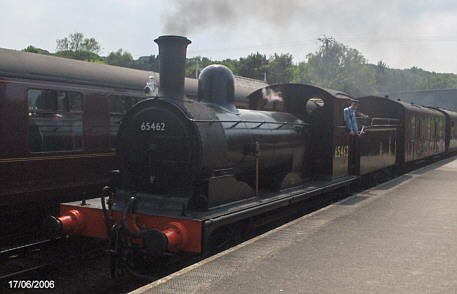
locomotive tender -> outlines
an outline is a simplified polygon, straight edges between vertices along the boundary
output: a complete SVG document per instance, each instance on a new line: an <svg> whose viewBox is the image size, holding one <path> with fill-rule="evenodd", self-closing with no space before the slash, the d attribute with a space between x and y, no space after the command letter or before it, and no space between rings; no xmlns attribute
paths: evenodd
<svg viewBox="0 0 457 294"><path fill-rule="evenodd" d="M185 252L205 255L221 248L257 228L288 215L292 211L300 211L309 199L351 184L361 175L399 165L404 156L398 156L404 133L402 114L390 117L388 112L378 114L376 105L371 105L368 98L360 111L369 113L370 117L360 118L365 134L361 136L357 150L353 150L343 119L343 110L354 99L341 92L305 85L289 84L272 86L256 91L249 96L251 110L237 109L234 104L233 76L229 69L219 65L207 67L200 76L198 87L198 101L188 99L184 94L184 66L188 39L177 36L162 36L155 40L159 44L161 84L157 97L141 101L129 110L121 122L116 152L120 163L120 170L111 173L111 186L106 188L101 199L92 199L82 203L66 203L61 205L61 217L50 217L47 225L50 231L57 234L80 235L105 239L109 239L113 276L117 276L120 265L129 270L143 263L149 267L156 258L170 253ZM435 155L444 150L439 147L426 156ZM443 114L432 111L439 122Z"/></svg>

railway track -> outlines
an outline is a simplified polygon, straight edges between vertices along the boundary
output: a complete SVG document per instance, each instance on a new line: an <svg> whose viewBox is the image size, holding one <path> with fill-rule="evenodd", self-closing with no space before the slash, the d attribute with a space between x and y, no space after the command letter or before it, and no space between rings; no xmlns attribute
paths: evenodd
<svg viewBox="0 0 457 294"><path fill-rule="evenodd" d="M58 238L39 241L24 245L2 250L0 253L0 281L2 293L20 289L25 290L30 289L27 281L43 281L43 286L45 281L52 281L45 277L47 273L54 273L67 264L71 266L71 264L80 260L89 260L102 255L104 251L100 244L83 240L69 242L63 238Z"/></svg>
<svg viewBox="0 0 457 294"><path fill-rule="evenodd" d="M34 281L43 285L53 285L53 287L45 289L47 293L60 293L64 291L68 293L126 293L153 281L154 279L142 279L126 273L119 280L112 280L109 271L109 256L106 250L106 243L87 238L75 237L69 239L63 238L51 240L44 240L13 248L0 251L0 273L1 293L29 293L26 288L17 288L18 285L12 285L13 282ZM347 189L342 189L339 193L316 199L310 200L306 208L301 211L301 215L307 214L351 195ZM164 277L202 259L194 257L180 260L175 256L155 279ZM274 227L268 225L249 237L261 234L294 218L290 217L285 221L278 221ZM359 191L361 187L356 187L355 191ZM376 182L381 181L377 178Z"/></svg>
<svg viewBox="0 0 457 294"><path fill-rule="evenodd" d="M48 248L51 247L55 248L56 244L61 241L61 238L44 240L43 240L19 246L0 251L0 259L2 266L0 270L0 281L3 281L19 277L22 275L38 270L43 269L51 265L51 262L44 263L40 261L40 264L32 265L31 261L23 263L25 258L36 259L42 258L41 254Z"/></svg>

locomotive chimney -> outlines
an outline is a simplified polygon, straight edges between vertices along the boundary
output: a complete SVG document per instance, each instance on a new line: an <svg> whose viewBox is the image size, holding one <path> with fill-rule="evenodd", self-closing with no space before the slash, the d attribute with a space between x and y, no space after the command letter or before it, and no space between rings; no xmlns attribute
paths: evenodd
<svg viewBox="0 0 457 294"><path fill-rule="evenodd" d="M183 36L162 36L154 40L159 47L160 82L159 91L159 97L166 96L178 100L183 100L184 93L186 54L187 46L192 42Z"/></svg>

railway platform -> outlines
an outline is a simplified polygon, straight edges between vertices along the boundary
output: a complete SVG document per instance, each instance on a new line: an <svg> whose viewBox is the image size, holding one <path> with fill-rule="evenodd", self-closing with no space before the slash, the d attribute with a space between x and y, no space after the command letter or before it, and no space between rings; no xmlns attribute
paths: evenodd
<svg viewBox="0 0 457 294"><path fill-rule="evenodd" d="M132 293L344 293L457 293L457 157L452 157L407 174L366 191L357 194L248 241L141 288Z"/></svg>

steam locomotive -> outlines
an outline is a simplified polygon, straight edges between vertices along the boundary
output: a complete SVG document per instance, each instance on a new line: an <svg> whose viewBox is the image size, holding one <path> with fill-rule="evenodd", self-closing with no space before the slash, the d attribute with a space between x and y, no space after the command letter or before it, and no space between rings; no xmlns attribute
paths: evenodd
<svg viewBox="0 0 457 294"><path fill-rule="evenodd" d="M204 255L221 249L257 228L295 212L303 210L308 200L352 184L361 176L381 170L403 168L406 163L442 155L456 149L455 123L457 115L453 112L408 105L401 102L379 97L360 98L360 111L367 115L359 118L364 133L354 145L343 121L343 111L354 99L345 93L301 84L282 84L261 89L249 95L250 109L238 109L234 104L233 75L229 69L220 65L209 66L202 71L198 83L198 101L186 98L184 91L184 69L188 39L180 36L162 36L155 40L159 47L161 81L158 96L140 102L130 109L122 120L119 130L116 152L121 169L111 172L111 185L105 188L101 199L61 204L61 217L49 217L47 227L52 234L81 235L109 240L113 276L117 276L120 267L132 271L141 265L150 265L156 258L173 253L194 253Z"/></svg>

